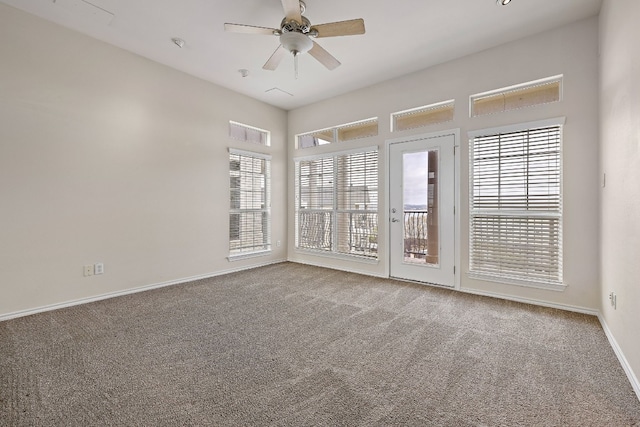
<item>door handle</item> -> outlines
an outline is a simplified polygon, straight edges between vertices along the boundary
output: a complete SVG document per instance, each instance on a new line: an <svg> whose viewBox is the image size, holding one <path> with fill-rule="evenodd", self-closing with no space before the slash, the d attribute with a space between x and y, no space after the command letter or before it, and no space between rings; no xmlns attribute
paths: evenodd
<svg viewBox="0 0 640 427"><path fill-rule="evenodd" d="M399 220L395 218L392 218L391 221L394 222L399 222Z"/></svg>

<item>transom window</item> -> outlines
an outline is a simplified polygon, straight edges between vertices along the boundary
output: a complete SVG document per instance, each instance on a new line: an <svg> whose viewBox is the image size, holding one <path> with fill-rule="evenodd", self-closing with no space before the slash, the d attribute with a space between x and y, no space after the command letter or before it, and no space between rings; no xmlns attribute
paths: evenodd
<svg viewBox="0 0 640 427"><path fill-rule="evenodd" d="M338 142L343 142L356 139L374 136L378 135L378 118L372 118L351 123L298 135L297 138L297 148L306 148Z"/></svg>
<svg viewBox="0 0 640 427"><path fill-rule="evenodd" d="M518 85L473 95L470 98L470 113L471 117L494 113L498 113L525 107L560 101L562 93L562 76L555 76Z"/></svg>
<svg viewBox="0 0 640 427"><path fill-rule="evenodd" d="M271 132L254 127L236 122L230 120L229 125L229 136L234 139L247 142L268 146L270 145L270 133Z"/></svg>

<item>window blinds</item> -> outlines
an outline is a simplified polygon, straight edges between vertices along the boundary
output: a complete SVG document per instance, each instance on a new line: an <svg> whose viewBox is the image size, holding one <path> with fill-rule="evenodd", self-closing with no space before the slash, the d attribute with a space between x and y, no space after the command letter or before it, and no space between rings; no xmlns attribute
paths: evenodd
<svg viewBox="0 0 640 427"><path fill-rule="evenodd" d="M470 274L478 276L488 276L502 279L552 285L562 285L562 208L561 185L561 125L479 136L472 139L471 155L470 230Z"/></svg>
<svg viewBox="0 0 640 427"><path fill-rule="evenodd" d="M325 157L296 161L296 244L298 248L317 250L335 253L377 258L378 186L378 153L376 149L357 152L335 154Z"/></svg>
<svg viewBox="0 0 640 427"><path fill-rule="evenodd" d="M245 152L238 150L230 150L229 158L230 182L230 218L229 225L230 255L243 254L262 251L270 249L271 240L270 233L270 202L269 198L270 172L270 158L267 156Z"/></svg>

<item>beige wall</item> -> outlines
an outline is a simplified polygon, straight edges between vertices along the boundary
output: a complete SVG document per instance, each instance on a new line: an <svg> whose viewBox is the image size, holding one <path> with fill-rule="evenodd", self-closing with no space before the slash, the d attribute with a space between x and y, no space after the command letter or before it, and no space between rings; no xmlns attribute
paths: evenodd
<svg viewBox="0 0 640 427"><path fill-rule="evenodd" d="M602 315L636 377L636 388L640 386L637 379L640 374L640 292L640 43L640 28L637 23L640 16L640 3L636 0L604 0L600 18L601 36L600 40L601 160L601 171L606 174L606 186L601 189L602 211L601 231L602 249L602 287L601 291ZM608 303L608 294L612 291L617 294L617 310ZM640 398L640 388L635 389Z"/></svg>
<svg viewBox="0 0 640 427"><path fill-rule="evenodd" d="M599 274L598 131L598 67L597 63L598 21L595 17L565 27L510 43L361 90L291 111L289 115L289 156L308 155L334 150L375 145L380 147L380 169L386 164L385 140L416 134L459 128L461 139L461 287L470 291L496 294L513 298L542 302L580 309L595 310L600 307ZM468 131L550 118L566 116L564 135L564 279L568 287L563 292L535 289L473 280L468 277ZM469 119L468 101L469 95L560 74L564 75L564 98L561 102ZM316 147L295 151L293 135L371 117L379 117L379 136L335 145ZM453 122L420 129L390 133L389 115L393 112L455 98L456 106ZM388 274L385 212L386 208L383 203L380 207L380 262L376 265L315 256L295 251L293 220L289 226L289 258L295 261L325 265L383 276ZM289 187L292 201L294 176L290 160ZM384 202L386 181L382 177L380 199ZM292 202L289 207L289 216L294 217Z"/></svg>
<svg viewBox="0 0 640 427"><path fill-rule="evenodd" d="M0 4L0 78L0 274L0 316L113 292L231 270L287 258L284 243L269 256L233 262L228 262L228 146L272 153L273 241L286 239L286 112L179 72ZM272 147L267 148L228 139L229 119L272 131ZM105 263L105 275L84 278L82 266L98 262Z"/></svg>

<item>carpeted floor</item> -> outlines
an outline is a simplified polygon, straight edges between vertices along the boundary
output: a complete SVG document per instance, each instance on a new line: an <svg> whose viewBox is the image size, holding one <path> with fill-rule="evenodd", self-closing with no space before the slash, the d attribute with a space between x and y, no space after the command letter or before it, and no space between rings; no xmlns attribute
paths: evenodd
<svg viewBox="0 0 640 427"><path fill-rule="evenodd" d="M640 426L640 404L595 317L291 263L281 264L7 321L0 323L0 426L391 426Z"/></svg>

